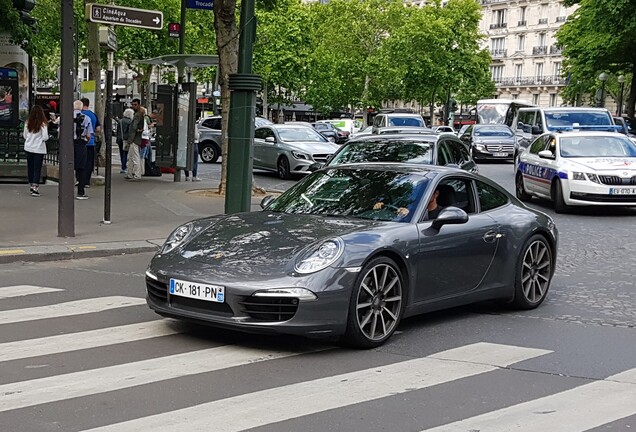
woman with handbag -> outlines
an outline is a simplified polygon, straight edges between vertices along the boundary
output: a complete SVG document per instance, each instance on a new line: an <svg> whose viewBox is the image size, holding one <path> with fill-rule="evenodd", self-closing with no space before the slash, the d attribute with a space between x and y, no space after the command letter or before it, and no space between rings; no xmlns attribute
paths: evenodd
<svg viewBox="0 0 636 432"><path fill-rule="evenodd" d="M30 112L23 131L23 136L25 140L24 147L27 157L27 162L28 180L30 187L31 196L40 197L39 185L44 156L47 154L46 142L49 138L48 131L48 120L45 115L43 110L39 105L34 105Z"/></svg>

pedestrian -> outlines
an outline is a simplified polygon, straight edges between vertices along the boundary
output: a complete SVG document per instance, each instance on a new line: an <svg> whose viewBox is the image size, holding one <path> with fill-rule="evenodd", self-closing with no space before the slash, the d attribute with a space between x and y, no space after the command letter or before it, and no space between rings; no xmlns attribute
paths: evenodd
<svg viewBox="0 0 636 432"><path fill-rule="evenodd" d="M126 137L128 136L129 130L132 120L134 116L134 112L131 108L127 108L123 113L123 117L119 121L117 125L116 137L116 141L118 145L121 163L120 173L127 174L128 146L126 142Z"/></svg>
<svg viewBox="0 0 636 432"><path fill-rule="evenodd" d="M152 122L151 117L147 115L147 111L145 107L141 107L144 113L144 121L142 135L142 142L140 146L140 154L142 169L142 175L145 174L146 160L152 163L151 135L152 137Z"/></svg>
<svg viewBox="0 0 636 432"><path fill-rule="evenodd" d="M140 100L136 97L131 104L134 114L126 141L129 147L128 154L128 172L125 179L132 181L139 181L143 173L142 169L140 153L140 147L142 143L142 134L144 129L145 119L145 113L140 104Z"/></svg>
<svg viewBox="0 0 636 432"><path fill-rule="evenodd" d="M74 111L74 141L73 145L74 151L74 162L77 184L77 194L76 199L81 200L89 199L85 192L86 179L85 170L87 165L86 161L87 153L87 144L92 137L94 132L92 126L90 118L82 113L83 104L81 100L76 100L73 105Z"/></svg>
<svg viewBox="0 0 636 432"><path fill-rule="evenodd" d="M198 162L199 156L198 143L194 141L193 145L194 149L193 150L193 160L192 181L194 182L198 182L202 180L202 179L197 176L198 170ZM185 181L190 181L189 174L191 173L187 170L185 170Z"/></svg>
<svg viewBox="0 0 636 432"><path fill-rule="evenodd" d="M46 146L46 142L49 138L48 131L48 121L43 109L36 104L31 110L23 130L24 144L24 148L27 158L28 181L30 186L30 190L31 196L40 197L39 185L44 157L47 151Z"/></svg>
<svg viewBox="0 0 636 432"><path fill-rule="evenodd" d="M86 166L84 172L86 177L85 182L86 187L90 187L90 182L95 163L95 135L101 131L101 124L95 113L89 109L90 102L88 98L82 98L81 100L83 105L82 109L82 113L90 119L91 125L94 132L86 146L87 147Z"/></svg>

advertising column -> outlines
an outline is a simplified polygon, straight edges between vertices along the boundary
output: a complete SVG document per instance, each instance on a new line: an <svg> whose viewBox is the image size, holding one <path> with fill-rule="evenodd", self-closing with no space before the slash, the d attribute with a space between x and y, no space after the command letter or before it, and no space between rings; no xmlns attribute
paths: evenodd
<svg viewBox="0 0 636 432"><path fill-rule="evenodd" d="M28 117L29 105L29 92L30 88L29 71L28 67L29 62L27 53L22 48L10 42L10 37L8 33L0 33L0 68L12 69L16 71L17 75L17 81L18 89L17 94L12 94L11 99L15 98L17 101L18 116L21 121Z"/></svg>

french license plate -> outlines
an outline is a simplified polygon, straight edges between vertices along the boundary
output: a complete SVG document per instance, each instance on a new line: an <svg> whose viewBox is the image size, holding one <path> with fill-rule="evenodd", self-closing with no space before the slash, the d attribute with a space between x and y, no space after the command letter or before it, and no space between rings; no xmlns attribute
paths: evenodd
<svg viewBox="0 0 636 432"><path fill-rule="evenodd" d="M496 157L506 157L510 155L507 153L493 153L493 156Z"/></svg>
<svg viewBox="0 0 636 432"><path fill-rule="evenodd" d="M632 195L636 194L636 188L610 188L609 190L609 194L612 195Z"/></svg>
<svg viewBox="0 0 636 432"><path fill-rule="evenodd" d="M204 284L181 280L171 278L169 290L170 295L185 297L190 298L207 301L217 302L221 303L224 302L224 287L222 286Z"/></svg>

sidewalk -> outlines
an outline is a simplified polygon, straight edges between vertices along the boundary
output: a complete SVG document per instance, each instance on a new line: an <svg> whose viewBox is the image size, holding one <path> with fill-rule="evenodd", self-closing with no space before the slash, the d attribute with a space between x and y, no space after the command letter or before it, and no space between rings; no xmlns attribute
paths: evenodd
<svg viewBox="0 0 636 432"><path fill-rule="evenodd" d="M58 183L51 183L40 186L41 197L31 197L27 184L0 184L0 263L20 261L42 261L156 251L173 229L191 219L224 213L224 198L204 196L192 192L201 189L215 189L219 184L205 181L196 183L186 182L174 183L172 174L165 174L160 177L144 177L138 182L126 182L117 165L113 169L111 200L111 224L103 224L104 212L104 186L93 186L87 190L88 200L74 200L75 210L75 237L63 238L58 236ZM261 197L253 197L251 210L258 210Z"/></svg>

